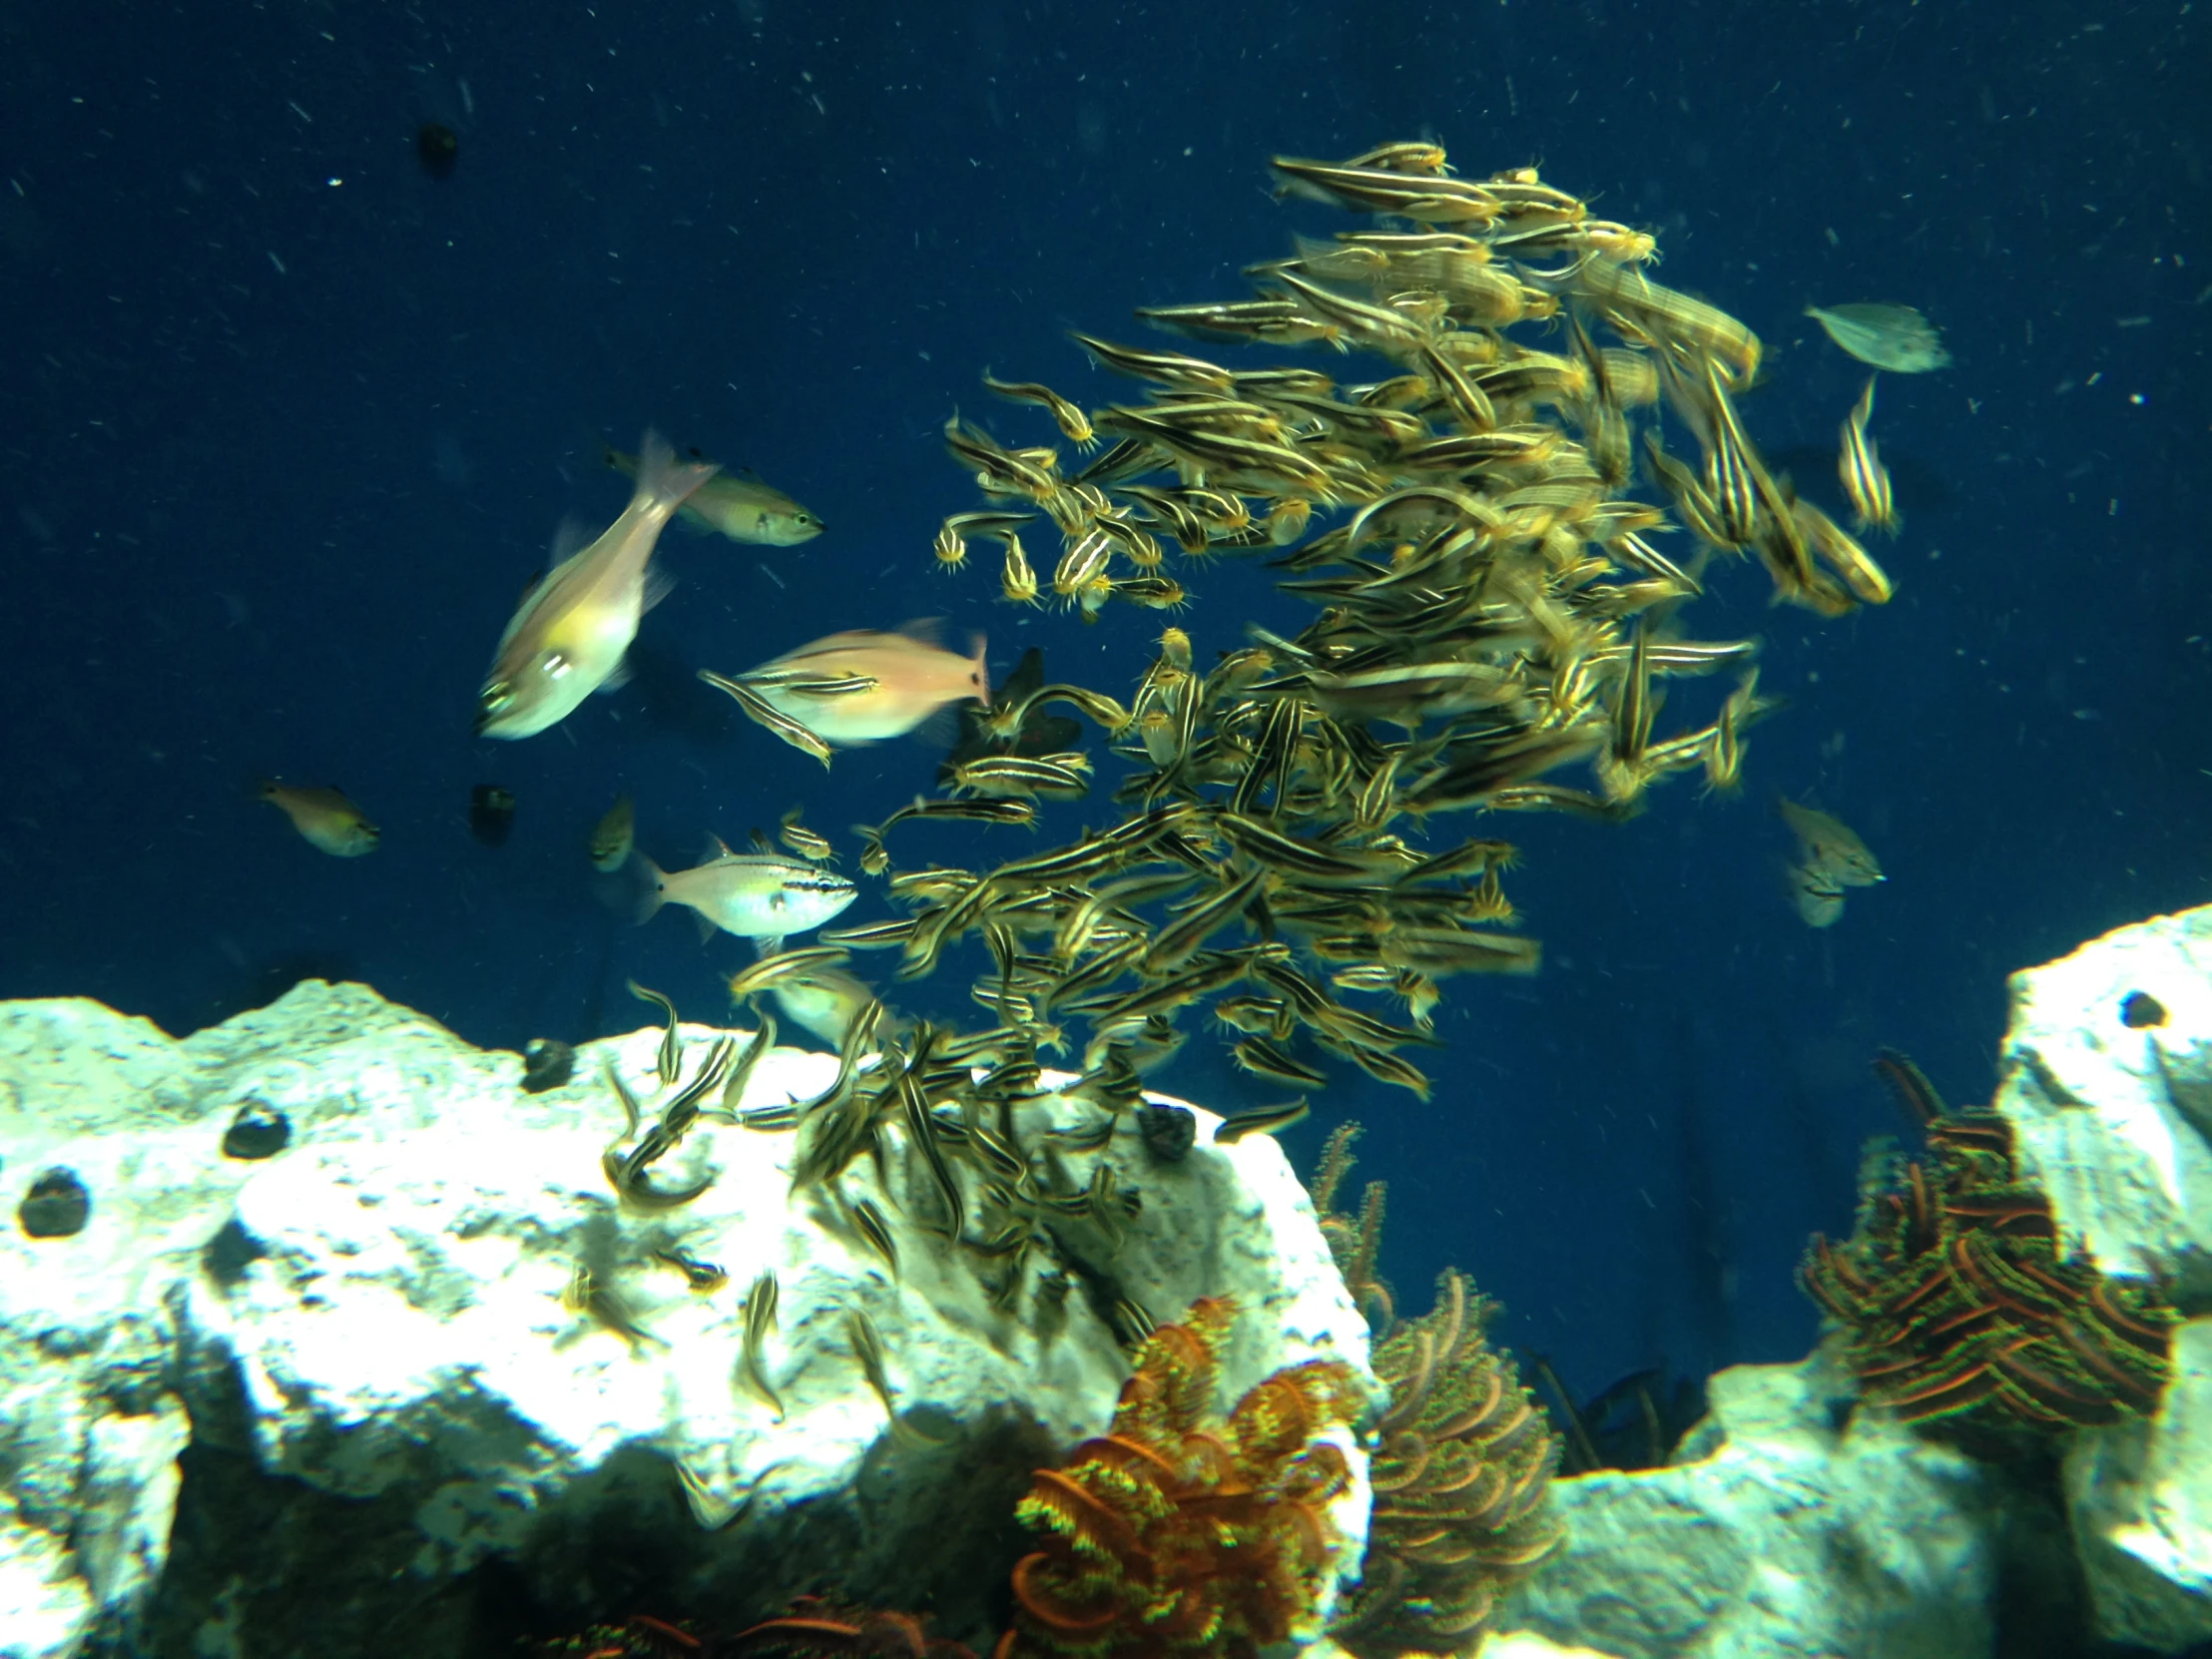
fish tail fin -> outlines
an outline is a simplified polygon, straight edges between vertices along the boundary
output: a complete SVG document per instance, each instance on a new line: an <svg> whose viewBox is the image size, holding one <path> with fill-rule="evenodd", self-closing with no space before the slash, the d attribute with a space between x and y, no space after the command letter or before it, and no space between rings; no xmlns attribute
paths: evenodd
<svg viewBox="0 0 2212 1659"><path fill-rule="evenodd" d="M669 443L656 432L649 430L644 437L636 466L636 500L672 513L721 469L712 462L679 462Z"/></svg>
<svg viewBox="0 0 2212 1659"><path fill-rule="evenodd" d="M986 710L990 705L990 684L986 658L987 646L985 636L979 633L969 635L973 654L971 661L974 673L974 696Z"/></svg>
<svg viewBox="0 0 2212 1659"><path fill-rule="evenodd" d="M666 875L654 861L642 853L634 851L619 872L628 882L628 899L633 924L641 925L651 920L668 901Z"/></svg>

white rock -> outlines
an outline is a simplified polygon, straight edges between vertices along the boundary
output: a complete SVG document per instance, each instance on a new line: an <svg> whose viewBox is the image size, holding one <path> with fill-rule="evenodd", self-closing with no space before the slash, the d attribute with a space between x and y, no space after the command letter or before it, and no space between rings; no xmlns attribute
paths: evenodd
<svg viewBox="0 0 2212 1659"><path fill-rule="evenodd" d="M2060 960L2015 974L1997 1107L2011 1120L2025 1171L2049 1194L2062 1241L2109 1275L2157 1275L2184 1314L2212 1314L2212 906L2149 920L2091 941ZM2101 1635L2166 1652L2212 1639L2212 1322L2199 1317L2174 1333L2174 1378L2155 1419L2079 1433L2068 1451L2065 1474L2075 1536ZM2163 1018L2131 1027L2123 1016L2129 998L2153 998Z"/></svg>
<svg viewBox="0 0 2212 1659"><path fill-rule="evenodd" d="M2102 1428L2081 1436L2069 1452L2064 1474L2076 1539L2101 1634L2166 1653L2188 1648L2212 1636L2212 1319L2197 1319L2176 1329L2172 1354L2175 1373L2156 1420Z"/></svg>
<svg viewBox="0 0 2212 1659"><path fill-rule="evenodd" d="M892 1606L934 1600L943 1633L978 1635L981 1561L1002 1559L1010 1502L1036 1461L1105 1426L1128 1369L1081 1285L1043 1296L1046 1262L1032 1258L1017 1317L993 1309L970 1252L916 1227L939 1203L894 1131L886 1195L863 1159L839 1185L890 1217L901 1260L895 1279L819 1192L791 1195L793 1136L702 1125L653 1174L664 1185L716 1171L697 1203L651 1215L619 1209L598 1164L623 1122L601 1068L611 1062L654 1109L656 1029L580 1048L573 1082L535 1097L521 1092L514 1055L480 1050L361 986L305 983L276 1004L182 1041L84 1000L0 1005L0 1200L10 1216L39 1170L70 1168L91 1192L91 1223L76 1237L0 1242L0 1413L15 1445L0 1522L0 1596L12 1615L0 1654L59 1655L130 1618L162 1564L186 1403L203 1435L245 1437L266 1469L344 1496L404 1496L416 1578L437 1584L494 1552L520 1558L541 1588L590 1578L588 1517L605 1508L681 1519L666 1546L688 1588L758 1610L827 1579ZM1203 1111L1198 1145L1180 1165L1153 1162L1126 1124L1103 1154L1144 1204L1111 1268L1116 1284L1166 1321L1200 1295L1234 1295L1242 1313L1223 1367L1224 1404L1275 1368L1320 1356L1350 1360L1368 1384L1365 1327L1343 1290L1303 1189L1267 1136L1217 1148ZM744 1290L765 1270L782 1288L766 1369L787 1415L738 1380ZM830 1056L777 1049L752 1076L746 1109L817 1094L835 1071ZM619 1292L647 1336L634 1343L562 1304L580 1261ZM290 1145L265 1162L224 1158L220 1138L245 1106L283 1115ZM860 1310L881 1336L898 1428L854 1361L848 1316ZM726 1268L730 1285L702 1297L650 1252L678 1247ZM1365 1540L1364 1457L1362 1487L1339 1506L1342 1574L1355 1571ZM672 1503L678 1462L696 1475L701 1514L739 1517L711 1536ZM1016 1125L1033 1148L1052 1113L1071 1124L1091 1109L1054 1102ZM713 1032L688 1027L687 1075ZM1066 1168L1086 1181L1094 1155L1071 1153Z"/></svg>
<svg viewBox="0 0 2212 1659"><path fill-rule="evenodd" d="M1529 1630L1488 1635L1478 1650L1478 1659L1612 1659L1597 1650L1583 1647L1560 1645Z"/></svg>
<svg viewBox="0 0 2212 1659"><path fill-rule="evenodd" d="M2108 1275L2165 1275L2183 1304L2212 1306L2212 906L2116 929L2052 963L2014 974L1996 1107L2012 1121L2023 1168L2048 1194L2063 1239L2080 1247ZM2164 1022L2132 1029L2122 1019L2126 999L2137 991L2155 999L2165 1013Z"/></svg>
<svg viewBox="0 0 2212 1659"><path fill-rule="evenodd" d="M1522 1630L1624 1659L1801 1659L1806 1656L1882 1654L1887 1659L1972 1659L1991 1651L1995 1556L1984 1534L1992 1498L1988 1475L1968 1458L1871 1413L1855 1413L1840 1434L1833 1424L1855 1389L1818 1352L1797 1366L1735 1367L1710 1379L1711 1414L1682 1443L1670 1468L1632 1472L1603 1471L1561 1480L1552 1488L1567 1540L1559 1553L1506 1599L1495 1622L1501 1633Z"/></svg>

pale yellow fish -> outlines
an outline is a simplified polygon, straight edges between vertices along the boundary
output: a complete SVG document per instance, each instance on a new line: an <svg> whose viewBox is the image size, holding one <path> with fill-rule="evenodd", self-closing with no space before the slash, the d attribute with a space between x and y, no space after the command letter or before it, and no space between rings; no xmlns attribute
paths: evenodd
<svg viewBox="0 0 2212 1659"><path fill-rule="evenodd" d="M785 655L744 676L763 701L830 744L853 745L897 737L914 730L945 706L972 699L988 707L989 699L983 640L974 638L974 655L964 658L937 645L925 624L892 633L854 631L829 636ZM865 689L809 690L809 680L827 687L872 681Z"/></svg>
<svg viewBox="0 0 2212 1659"><path fill-rule="evenodd" d="M596 824L587 842L587 851L595 867L605 873L620 869L628 859L634 845L635 830L635 809L631 797L624 793Z"/></svg>
<svg viewBox="0 0 2212 1659"><path fill-rule="evenodd" d="M347 797L334 788L301 788L265 780L257 789L258 798L281 808L303 839L332 856L351 857L371 852L379 845L380 831Z"/></svg>
<svg viewBox="0 0 2212 1659"><path fill-rule="evenodd" d="M1801 842L1806 866L1818 865L1844 885L1870 885L1887 879L1877 859L1860 836L1833 815L1778 797L1776 809Z"/></svg>
<svg viewBox="0 0 2212 1659"><path fill-rule="evenodd" d="M679 517L692 527L717 532L736 542L776 546L798 545L821 535L827 526L819 516L782 491L748 473L723 471L699 488L679 509ZM605 464L635 479L638 463L635 457L611 448L605 450Z"/></svg>
<svg viewBox="0 0 2212 1659"><path fill-rule="evenodd" d="M784 1014L835 1050L841 1048L853 1025L876 998L874 991L854 976L832 965L812 968L774 985L770 993ZM910 1022L890 1017L883 1032L886 1037L903 1034Z"/></svg>
<svg viewBox="0 0 2212 1659"><path fill-rule="evenodd" d="M560 561L527 595L501 637L492 668L480 692L475 732L480 736L515 740L543 732L573 711L593 691L616 680L649 600L648 566L662 530L680 505L715 473L712 464L679 464L665 442L648 432L637 487L629 506L600 538Z"/></svg>

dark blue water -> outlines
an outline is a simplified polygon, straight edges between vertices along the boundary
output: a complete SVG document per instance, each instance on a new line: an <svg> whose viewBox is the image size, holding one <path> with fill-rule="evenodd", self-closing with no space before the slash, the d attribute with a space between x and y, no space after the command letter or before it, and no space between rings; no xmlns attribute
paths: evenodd
<svg viewBox="0 0 2212 1659"><path fill-rule="evenodd" d="M1662 238L1663 277L1738 312L1770 341L1771 381L1746 407L1767 453L1830 494L1833 434L1864 376L1799 315L1807 301L1895 299L1924 307L1957 356L1941 374L1884 378L1877 423L1906 517L1895 604L1831 624L1770 606L1757 569L1728 569L1688 617L1702 636L1762 635L1766 679L1792 706L1754 734L1739 802L1672 785L1625 828L1540 819L1459 821L1525 848L1508 888L1549 953L1539 978L1452 983L1431 1104L1353 1075L1289 1146L1309 1166L1328 1120L1365 1120L1364 1171L1392 1183L1386 1269L1416 1308L1438 1266L1462 1264L1510 1309L1503 1331L1589 1390L1628 1369L1794 1358L1816 1329L1791 1275L1810 1230L1848 1231L1859 1142L1898 1126L1866 1070L1878 1044L1909 1050L1955 1099L1989 1090L2007 973L2144 914L2212 900L2212 591L2205 538L2212 247L2201 9L1993 4L960 5L898 11L781 4L162 7L0 5L0 529L9 656L0 793L0 995L90 994L184 1032L263 1000L303 972L360 977L487 1045L642 1024L620 983L633 974L710 1019L742 944L700 945L679 915L632 931L593 899L580 842L619 789L637 796L642 846L667 864L802 805L819 829L876 820L929 785L936 755L911 741L839 756L832 774L742 721L692 671L743 669L824 632L930 615L989 633L999 672L1035 642L1053 674L1127 695L1159 619L1012 615L986 569L940 577L927 550L939 516L977 503L937 436L956 407L1013 441L1046 441L1042 417L988 400L977 373L1046 380L1093 405L1127 393L1064 339L1070 325L1144 341L1132 304L1241 295L1240 268L1352 221L1269 195L1268 155L1346 156L1384 139L1436 135L1467 174L1524 164ZM495 638L563 515L606 523L627 494L597 454L653 425L776 481L829 518L830 534L790 551L670 534L675 596L645 621L636 683L519 745L472 740L473 700ZM1815 794L1870 838L1892 877L1818 934L1781 897L1774 793ZM262 775L343 785L384 829L374 857L324 858L249 793ZM1298 619L1251 566L1185 573L1200 654L1238 646L1247 618ZM1275 1098L1195 1039L1161 1083L1223 1106ZM471 839L466 802L481 782L512 788L521 806L508 845ZM426 178L412 142L425 119L460 135L453 177ZM955 862L990 856L943 830L901 844ZM1676 713L1701 723L1712 687L1680 686ZM976 952L932 994L949 1013Z"/></svg>

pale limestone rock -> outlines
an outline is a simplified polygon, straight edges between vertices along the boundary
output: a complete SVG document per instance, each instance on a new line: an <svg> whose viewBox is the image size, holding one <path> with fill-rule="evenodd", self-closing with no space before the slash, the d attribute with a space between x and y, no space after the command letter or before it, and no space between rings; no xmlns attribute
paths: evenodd
<svg viewBox="0 0 2212 1659"><path fill-rule="evenodd" d="M2013 1123L2023 1170L2047 1192L2062 1236L2108 1274L2168 1276L2182 1305L2212 1312L2212 906L2119 928L2050 963L2021 971L2010 979L2011 1009L1995 1106ZM2123 1011L2134 992L2153 998L2164 1012L2162 1023L2129 1027Z"/></svg>
<svg viewBox="0 0 2212 1659"><path fill-rule="evenodd" d="M864 1159L839 1184L890 1216L901 1256L895 1279L820 1192L791 1195L792 1136L701 1125L655 1176L718 1175L697 1203L653 1215L619 1209L598 1164L623 1121L602 1069L611 1063L654 1110L656 1029L585 1046L566 1088L527 1096L513 1054L482 1051L361 986L304 984L275 1005L180 1041L83 1000L0 1005L0 1201L10 1215L39 1170L66 1166L91 1191L91 1222L72 1239L0 1238L0 1422L17 1446L0 1509L0 1602L12 1613L0 1655L59 1656L133 1618L162 1564L187 1409L204 1444L251 1448L265 1472L375 1503L337 1511L405 1527L395 1597L416 1596L494 1552L516 1559L542 1588L589 1581L606 1516L662 1547L687 1590L757 1607L829 1578L894 1606L934 1600L941 1630L980 1635L979 1560L1002 1560L1026 1469L1105 1425L1128 1368L1081 1285L1041 1290L1047 1263L1032 1260L1017 1317L992 1308L973 1258L916 1225L938 1202L893 1131L886 1194ZM1370 1388L1365 1338L1297 1179L1267 1136L1218 1148L1202 1111L1198 1146L1178 1165L1154 1163L1127 1124L1103 1153L1144 1206L1110 1265L1111 1287L1171 1320L1202 1294L1238 1299L1222 1404L1275 1368L1318 1356L1350 1360ZM737 1378L745 1287L767 1270L782 1288L766 1369L786 1414ZM778 1048L754 1072L744 1107L816 1094L835 1069L830 1057ZM636 1315L634 1341L563 1307L562 1290L583 1261ZM261 1162L224 1157L221 1137L242 1108L284 1117L289 1146ZM853 1359L849 1314L867 1313L885 1349L897 1427ZM1361 1486L1338 1506L1341 1574L1355 1572L1367 1530L1363 1455L1350 1448ZM680 1247L726 1268L731 1284L702 1297L651 1253ZM225 1593L200 1640L224 1649L252 1635L242 1593ZM1016 1125L1027 1145L1088 1110L1052 1100ZM696 1477L691 1511L677 1497L676 1464ZM688 1070L714 1033L689 1027ZM333 1630L375 1610L333 1609ZM1065 1155L1079 1183L1095 1155Z"/></svg>
<svg viewBox="0 0 2212 1659"><path fill-rule="evenodd" d="M2070 1442L2065 1473L2076 1540L2101 1635L2166 1652L2212 1640L2212 906L2115 929L2057 961L2014 974L1997 1107L2013 1123L2023 1169L2049 1194L2062 1241L2109 1275L2157 1275L2191 1323L2174 1333L2174 1378L2155 1419L2081 1432ZM2149 997L2157 1006L2137 1003L2136 1024L2127 1021L2130 996Z"/></svg>
<svg viewBox="0 0 2212 1659"><path fill-rule="evenodd" d="M2197 1319L2174 1331L2174 1377L2155 1420L2120 1424L2080 1435L2069 1454L2064 1471L2075 1531L2100 1629L2108 1636L2168 1653L2188 1648L2212 1635L2212 1319Z"/></svg>
<svg viewBox="0 0 2212 1659"><path fill-rule="evenodd" d="M1995 1560L1987 1529L1994 1493L1986 1473L1962 1455L1871 1413L1848 1414L1852 1382L1818 1353L1798 1366L1733 1367L1710 1381L1711 1413L1679 1447L1673 1467L1639 1472L1603 1471L1557 1481L1552 1494L1567 1535L1563 1548L1505 1601L1496 1624L1625 1659L1808 1659L1814 1655L1880 1654L1886 1659L1974 1659L1991 1651Z"/></svg>

